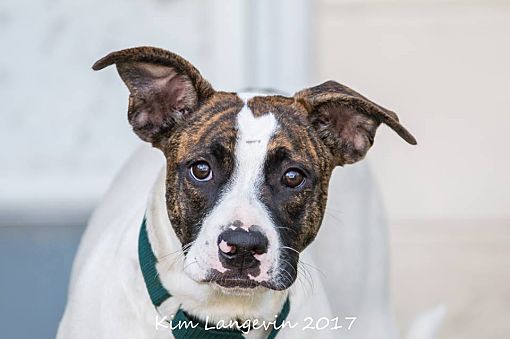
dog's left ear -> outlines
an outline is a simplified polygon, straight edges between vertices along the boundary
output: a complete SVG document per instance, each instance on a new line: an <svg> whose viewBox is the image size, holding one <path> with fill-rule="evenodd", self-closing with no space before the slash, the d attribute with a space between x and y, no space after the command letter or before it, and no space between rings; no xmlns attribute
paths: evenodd
<svg viewBox="0 0 510 339"><path fill-rule="evenodd" d="M182 57L166 50L152 47L137 47L111 53L96 62L92 68L97 71L115 63L120 76L130 91L128 114L128 119L135 133L143 140L151 143L156 147L160 146L160 142L171 133L178 124L183 122L188 116L194 112L210 97L215 93L212 86L205 80L194 66Z"/></svg>
<svg viewBox="0 0 510 339"><path fill-rule="evenodd" d="M397 115L393 112L378 105L351 89L334 81L329 81L320 85L295 93L294 98L306 108L310 122L317 131L324 142L330 149L336 160L336 165L352 164L364 158L368 150L372 145L374 141L376 130L380 124L384 123L394 130L397 134L410 144L414 145L417 143L415 139L399 122Z"/></svg>

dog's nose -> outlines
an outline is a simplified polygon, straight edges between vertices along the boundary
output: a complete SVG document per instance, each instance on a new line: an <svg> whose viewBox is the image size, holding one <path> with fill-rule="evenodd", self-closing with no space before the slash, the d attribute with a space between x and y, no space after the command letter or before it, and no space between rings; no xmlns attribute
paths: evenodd
<svg viewBox="0 0 510 339"><path fill-rule="evenodd" d="M258 227L253 226L247 229L239 227L234 229L229 229L221 233L218 238L219 255L224 266L241 269L254 267L259 264L257 256L267 252L268 244L268 239L263 233L256 229Z"/></svg>

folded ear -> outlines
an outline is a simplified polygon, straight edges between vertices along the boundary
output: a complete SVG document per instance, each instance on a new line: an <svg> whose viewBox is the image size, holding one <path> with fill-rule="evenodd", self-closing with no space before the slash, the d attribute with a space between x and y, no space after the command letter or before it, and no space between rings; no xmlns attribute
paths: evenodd
<svg viewBox="0 0 510 339"><path fill-rule="evenodd" d="M295 93L294 98L305 106L310 121L337 160L337 165L349 164L354 163L364 158L368 150L373 145L376 130L381 123L385 123L410 144L416 145L416 140L399 122L397 114L378 105L351 89L334 81L329 81L320 85Z"/></svg>
<svg viewBox="0 0 510 339"><path fill-rule="evenodd" d="M130 91L128 114L128 119L135 133L143 140L157 146L164 137L169 135L177 124L198 108L208 98L214 93L213 87L200 75L198 70L186 60L175 54L165 50L152 47L138 47L114 52L97 61L92 68L97 71L115 63L120 76Z"/></svg>

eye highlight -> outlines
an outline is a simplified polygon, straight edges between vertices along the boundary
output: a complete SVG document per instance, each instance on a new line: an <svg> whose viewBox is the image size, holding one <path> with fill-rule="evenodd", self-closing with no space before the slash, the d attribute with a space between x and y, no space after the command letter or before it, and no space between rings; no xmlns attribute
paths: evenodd
<svg viewBox="0 0 510 339"><path fill-rule="evenodd" d="M197 181L202 182L208 181L212 179L213 174L212 170L210 166L207 162L203 161L200 161L196 162L190 166L190 173L191 177Z"/></svg>
<svg viewBox="0 0 510 339"><path fill-rule="evenodd" d="M285 172L282 178L282 184L290 188L296 188L300 186L304 183L305 179L305 176L301 170L295 168L291 168Z"/></svg>

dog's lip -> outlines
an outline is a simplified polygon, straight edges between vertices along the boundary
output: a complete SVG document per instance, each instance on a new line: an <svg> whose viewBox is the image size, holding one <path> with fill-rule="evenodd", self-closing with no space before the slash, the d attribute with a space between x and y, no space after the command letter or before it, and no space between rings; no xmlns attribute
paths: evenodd
<svg viewBox="0 0 510 339"><path fill-rule="evenodd" d="M269 289L278 291L287 289L289 286L274 284L269 281L262 281L258 282L247 277L241 276L229 276L215 275L201 282L208 283L214 283L223 288L232 289L252 289L262 287Z"/></svg>
<svg viewBox="0 0 510 339"><path fill-rule="evenodd" d="M246 277L227 277L221 276L217 277L213 277L205 281L211 283L215 283L221 287L230 288L239 288L252 289L257 287L262 284L257 282Z"/></svg>

